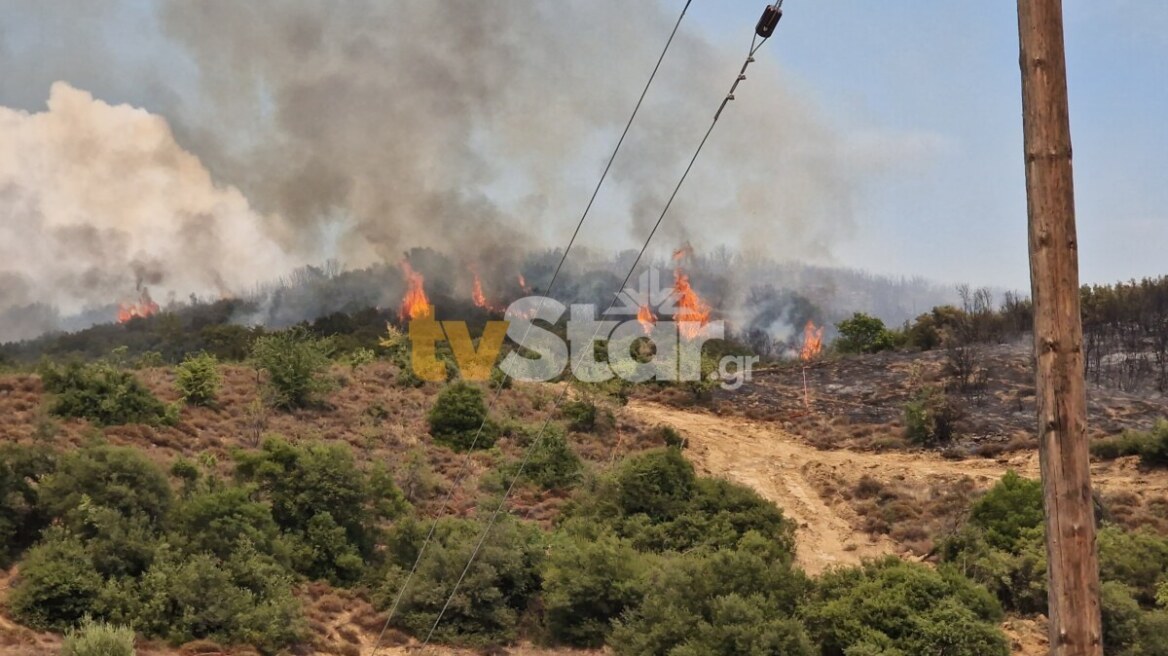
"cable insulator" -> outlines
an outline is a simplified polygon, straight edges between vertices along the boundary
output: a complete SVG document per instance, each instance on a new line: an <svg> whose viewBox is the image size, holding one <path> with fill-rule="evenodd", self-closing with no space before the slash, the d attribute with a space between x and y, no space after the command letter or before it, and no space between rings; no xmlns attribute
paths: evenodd
<svg viewBox="0 0 1168 656"><path fill-rule="evenodd" d="M772 36L782 16L782 10L774 5L768 5L765 9L756 27L756 33L759 37L766 38Z"/></svg>

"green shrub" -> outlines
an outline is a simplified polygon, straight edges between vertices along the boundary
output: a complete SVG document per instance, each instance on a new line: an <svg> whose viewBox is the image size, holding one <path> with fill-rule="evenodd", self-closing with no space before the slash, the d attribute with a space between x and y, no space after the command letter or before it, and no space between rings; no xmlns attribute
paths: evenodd
<svg viewBox="0 0 1168 656"><path fill-rule="evenodd" d="M970 512L970 522L985 532L986 539L992 547L1011 552L1017 551L1017 544L1027 530L1042 526L1044 518L1042 485L1039 481L1023 478L1013 471L1009 471L989 491L972 504Z"/></svg>
<svg viewBox="0 0 1168 656"><path fill-rule="evenodd" d="M0 567L7 568L14 557L35 542L52 517L43 507L40 498L42 480L52 472L56 462L44 449L14 444L0 444Z"/></svg>
<svg viewBox="0 0 1168 656"><path fill-rule="evenodd" d="M863 313L857 312L850 318L836 324L839 336L834 345L840 352L857 354L862 353L873 353L894 348L895 338L891 332L887 330L882 320Z"/></svg>
<svg viewBox="0 0 1168 656"><path fill-rule="evenodd" d="M1024 530L1013 544L1013 552L994 548L988 543L982 530L972 526L967 526L942 542L939 549L943 561L951 564L969 578L983 585L995 595L1005 609L1024 614L1047 613L1047 555L1043 529L1039 527Z"/></svg>
<svg viewBox="0 0 1168 656"><path fill-rule="evenodd" d="M40 497L46 509L52 516L64 518L72 511L86 505L108 508L126 517L142 516L154 524L161 522L172 505L173 495L165 473L138 450L131 448L97 444L61 456L55 472L45 478L40 490Z"/></svg>
<svg viewBox="0 0 1168 656"><path fill-rule="evenodd" d="M434 405L427 416L431 433L437 442L459 451L490 448L494 444L496 431L494 426L487 420L487 410L481 389L468 383L459 381L448 385L439 394Z"/></svg>
<svg viewBox="0 0 1168 656"><path fill-rule="evenodd" d="M1090 445L1091 454L1103 460L1111 460L1122 457L1139 455L1142 466L1151 467L1168 467L1168 421L1162 420L1150 431L1141 431L1129 430L1117 436L1095 440Z"/></svg>
<svg viewBox="0 0 1168 656"><path fill-rule="evenodd" d="M762 534L773 551L771 558L791 562L794 552L794 526L777 507L750 489L724 480L696 477L692 468L677 449L665 448L651 451L626 459L614 472L577 494L565 512L570 521L609 529L619 536L628 539L638 550L654 552L683 551L699 548L734 548L748 532Z"/></svg>
<svg viewBox="0 0 1168 656"><path fill-rule="evenodd" d="M82 542L62 530L50 530L43 541L29 550L21 563L19 575L8 595L7 604L15 619L35 629L63 631L81 621L84 616L90 613L103 585L102 578L93 565Z"/></svg>
<svg viewBox="0 0 1168 656"><path fill-rule="evenodd" d="M252 545L262 553L273 553L277 550L278 528L272 517L270 505L252 499L253 489L249 486L231 486L195 493L184 499L176 506L171 522L176 544L188 553L207 553L225 559L245 543Z"/></svg>
<svg viewBox="0 0 1168 656"><path fill-rule="evenodd" d="M582 475L583 465L579 457L571 448L563 431L554 425L548 425L541 439L531 447L530 455L522 474L524 480L545 489L565 489L577 483Z"/></svg>
<svg viewBox="0 0 1168 656"><path fill-rule="evenodd" d="M298 570L314 578L327 578L337 583L352 583L358 573L357 560L373 556L379 538L381 521L399 516L407 510L408 504L388 473L381 469L363 471L358 469L348 445L316 443L294 445L281 438L272 437L265 440L260 451L237 453L237 475L241 480L254 483L265 501L270 504L272 519L292 538Z"/></svg>
<svg viewBox="0 0 1168 656"><path fill-rule="evenodd" d="M1157 589L1160 582L1168 579L1168 539L1145 529L1129 532L1115 526L1105 526L1097 532L1101 580L1115 581L1130 587L1137 600L1146 607L1156 604Z"/></svg>
<svg viewBox="0 0 1168 656"><path fill-rule="evenodd" d="M50 407L51 413L62 417L87 419L101 425L119 425L132 423L153 424L172 423L178 418L142 384L133 374L104 363L84 365L73 363L61 368L46 364L40 371L45 390L54 396Z"/></svg>
<svg viewBox="0 0 1168 656"><path fill-rule="evenodd" d="M628 542L607 534L596 538L589 536L567 536L552 545L542 575L543 604L547 629L553 642L575 646L597 648L603 646L612 628L612 621L639 604L644 593L643 577L648 563Z"/></svg>
<svg viewBox="0 0 1168 656"><path fill-rule="evenodd" d="M134 632L130 627L109 624L102 622L94 622L90 617L85 617L79 627L71 629L65 635L59 656L134 656Z"/></svg>
<svg viewBox="0 0 1168 656"><path fill-rule="evenodd" d="M184 401L192 405L208 406L214 404L217 398L221 384L221 379L218 369L218 362L216 358L205 353L187 357L176 369L176 386Z"/></svg>
<svg viewBox="0 0 1168 656"><path fill-rule="evenodd" d="M595 404L589 401L581 400L574 400L563 404L560 409L560 416L566 420L569 430L577 432L590 432L596 427L598 410Z"/></svg>
<svg viewBox="0 0 1168 656"><path fill-rule="evenodd" d="M304 639L307 633L298 602L292 591L292 580L278 564L245 546L224 561L207 554L183 555L167 548L161 549L155 563L140 579L120 579L107 586L98 605L113 619L131 624L145 634L164 638L175 645L198 639L212 639L220 642L250 644L270 655Z"/></svg>
<svg viewBox="0 0 1168 656"><path fill-rule="evenodd" d="M619 504L625 514L642 513L657 521L672 519L683 512L693 494L697 479L692 466L677 449L660 449L647 452L622 463L615 475Z"/></svg>
<svg viewBox="0 0 1168 656"><path fill-rule="evenodd" d="M766 540L754 532L744 537L741 548L710 553L700 551L667 558L647 577L643 603L625 612L615 626L610 643L618 654L634 656L677 654L692 656L754 654L780 654L796 656L811 656L815 653L801 623L794 618L799 600L805 596L808 584L804 576L784 562L772 560Z"/></svg>
<svg viewBox="0 0 1168 656"><path fill-rule="evenodd" d="M855 568L831 571L816 582L813 600L804 613L810 633L821 646L823 656L841 656L859 653L928 654L941 653L952 656L1004 656L1009 653L1006 641L996 624L1001 618L1001 609L989 593L948 567L935 569L891 557Z"/></svg>
<svg viewBox="0 0 1168 656"><path fill-rule="evenodd" d="M276 407L290 409L305 407L314 402L318 396L331 389L332 385L325 375L331 362L330 358L333 348L332 340L315 337L303 328L297 327L256 339L252 348L252 356L258 368L266 371L271 404Z"/></svg>
<svg viewBox="0 0 1168 656"><path fill-rule="evenodd" d="M490 645L514 641L521 616L531 603L539 588L538 572L544 552L541 533L533 526L522 524L504 515L489 532L473 562L469 559L479 541L484 523L446 517L438 522L424 558L402 594L393 625L416 635L427 635L465 568L465 574L434 635L436 641L475 645ZM388 546L393 561L375 595L380 607L388 607L397 596L426 534L426 529L415 522L401 522L395 528Z"/></svg>
<svg viewBox="0 0 1168 656"><path fill-rule="evenodd" d="M922 389L904 407L905 437L915 444L930 446L950 441L954 434L954 425L958 417L958 412L947 395L936 387L929 386Z"/></svg>

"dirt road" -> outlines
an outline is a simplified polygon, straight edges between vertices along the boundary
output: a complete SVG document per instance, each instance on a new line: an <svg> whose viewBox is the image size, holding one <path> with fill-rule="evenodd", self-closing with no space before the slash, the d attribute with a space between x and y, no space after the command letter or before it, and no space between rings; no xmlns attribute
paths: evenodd
<svg viewBox="0 0 1168 656"><path fill-rule="evenodd" d="M842 450L820 450L771 424L680 409L634 400L625 410L645 424L669 424L689 439L688 456L702 473L722 477L749 486L781 508L800 525L797 534L797 561L810 574L818 573L833 565L856 565L864 559L898 552L896 545L885 537L875 539L854 529L854 513L845 505L829 505L819 497L813 477L834 474L854 483L866 473L882 480L896 480L924 486L968 476L981 486L989 486L1010 468L1028 477L1038 477L1038 459L1035 451L1024 451L996 460L985 459L947 460L932 452L861 452ZM1130 461L1093 465L1093 474L1096 486L1107 491L1128 490L1154 491L1168 489L1168 482L1162 475L1150 479L1139 472Z"/></svg>

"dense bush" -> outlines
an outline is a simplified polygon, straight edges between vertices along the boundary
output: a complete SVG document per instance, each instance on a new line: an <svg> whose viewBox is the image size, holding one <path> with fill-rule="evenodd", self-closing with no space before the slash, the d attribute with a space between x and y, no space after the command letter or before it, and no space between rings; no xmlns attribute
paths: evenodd
<svg viewBox="0 0 1168 656"><path fill-rule="evenodd" d="M995 624L1001 619L1001 610L994 598L983 588L969 581L949 568L934 569L890 557L858 568L829 572L816 582L814 598L805 615L810 634L821 644L823 656L840 656L855 654L919 654L942 653L953 656L1005 656L1009 651L1004 637Z"/></svg>
<svg viewBox="0 0 1168 656"><path fill-rule="evenodd" d="M863 313L857 312L850 318L836 324L839 336L835 343L836 348L842 353L874 353L893 348L895 344L895 337L885 326L882 320Z"/></svg>
<svg viewBox="0 0 1168 656"><path fill-rule="evenodd" d="M570 487L579 481L583 471L583 465L579 457L571 448L563 431L553 424L543 429L543 435L530 448L530 453L522 474L523 480L545 489L564 489ZM513 475L514 467L504 468L504 473Z"/></svg>
<svg viewBox="0 0 1168 656"><path fill-rule="evenodd" d="M550 639L554 642L582 647L599 647L604 645L612 627L612 621L639 604L644 594L644 576L648 567L648 561L627 542L608 533L595 538L581 535L566 535L551 545L542 575L543 604L546 624Z"/></svg>
<svg viewBox="0 0 1168 656"><path fill-rule="evenodd" d="M439 394L427 417L431 433L438 442L460 451L489 448L494 444L496 431L494 426L487 418L487 410L481 389L471 384L459 381L446 386Z"/></svg>
<svg viewBox="0 0 1168 656"><path fill-rule="evenodd" d="M173 422L177 417L142 384L133 374L103 363L84 365L74 363L61 367L49 365L41 367L41 376L45 390L54 395L50 409L53 414L63 417L87 419L101 425L117 425L133 423L156 424Z"/></svg>
<svg viewBox="0 0 1168 656"><path fill-rule="evenodd" d="M567 423L569 430L577 432L588 432L596 428L598 411L597 406L589 400L573 400L563 404L560 409L560 415Z"/></svg>
<svg viewBox="0 0 1168 656"><path fill-rule="evenodd" d="M701 550L667 558L647 577L643 602L625 613L617 623L610 642L618 654L633 656L676 654L690 656L756 654L811 656L815 653L801 623L793 618L807 587L806 577L786 563L772 559L772 549L765 538L753 532L745 535L738 549L707 552Z"/></svg>
<svg viewBox="0 0 1168 656"><path fill-rule="evenodd" d="M319 395L331 389L332 385L325 375L330 364L334 345L328 338L317 338L302 328L297 327L256 339L252 349L252 355L257 367L267 372L267 382L271 404L276 407L290 409L308 406L316 400Z"/></svg>
<svg viewBox="0 0 1168 656"><path fill-rule="evenodd" d="M31 548L21 562L19 576L9 593L7 603L15 619L33 628L63 631L81 621L84 616L92 613L104 583L102 577L93 566L85 546L80 540L64 531L58 529L49 531L42 542Z"/></svg>
<svg viewBox="0 0 1168 656"><path fill-rule="evenodd" d="M245 547L238 550L224 561L207 554L185 555L162 546L154 564L141 578L116 580L108 586L98 605L114 620L130 624L147 635L163 637L174 645L202 638L229 643L250 644L269 654L305 638L305 626L298 603L292 592L290 576L271 559Z"/></svg>
<svg viewBox="0 0 1168 656"><path fill-rule="evenodd" d="M753 531L763 535L774 550L774 558L790 561L794 552L794 526L779 509L750 489L724 480L696 477L692 467L677 449L667 448L649 451L626 460L614 471L580 494L566 512L571 521L582 521L606 528L627 539L639 550L654 552L687 550L702 546L713 548L733 548L746 533Z"/></svg>
<svg viewBox="0 0 1168 656"><path fill-rule="evenodd" d="M44 479L39 494L46 512L55 517L69 518L71 512L85 505L111 509L125 517L143 517L152 523L160 523L171 508L173 496L169 483L161 469L136 449L106 445L95 445L65 454L59 458L56 471ZM69 522L74 529L78 527L77 522Z"/></svg>
<svg viewBox="0 0 1168 656"><path fill-rule="evenodd" d="M176 367L176 386L184 401L193 405L211 405L216 401L221 383L221 379L218 369L218 361L215 357L202 352L201 354L187 357L181 364Z"/></svg>
<svg viewBox="0 0 1168 656"><path fill-rule="evenodd" d="M426 636L449 597L450 602L434 635L436 641L478 645L506 643L515 639L520 618L539 590L538 572L544 553L543 535L535 527L520 523L505 515L490 529L474 560L469 562L485 526L481 522L444 517L438 522L424 557L403 592L394 621L395 625L417 635ZM426 534L424 528L412 522L401 522L393 531L389 546L392 557L387 573L377 589L377 601L384 607L391 605L405 582ZM459 591L451 597L457 582Z"/></svg>
<svg viewBox="0 0 1168 656"><path fill-rule="evenodd" d="M1127 431L1118 436L1100 439L1091 443L1091 454L1103 459L1114 459L1120 457L1138 455L1142 465L1149 467L1168 467L1168 420L1162 420L1150 431Z"/></svg>
<svg viewBox="0 0 1168 656"><path fill-rule="evenodd" d="M359 577L364 558L372 557L381 530L380 521L401 515L409 505L387 472L378 468L367 472L359 470L347 445L316 443L294 445L281 438L272 437L265 440L260 450L237 453L237 475L241 480L254 483L265 500L270 504L273 519L289 538L298 571L314 578L326 578L338 583L351 583Z"/></svg>
<svg viewBox="0 0 1168 656"><path fill-rule="evenodd" d="M42 449L13 444L1 444L0 449L0 567L8 568L13 558L37 540L51 518L40 502L40 489L42 479L51 473L55 466L54 458Z"/></svg>
<svg viewBox="0 0 1168 656"><path fill-rule="evenodd" d="M986 539L992 547L1013 552L1025 533L1042 525L1044 519L1042 486L1040 481L1023 478L1011 469L985 494L971 505L969 522L984 531Z"/></svg>
<svg viewBox="0 0 1168 656"><path fill-rule="evenodd" d="M86 617L79 627L69 630L66 634L61 647L60 656L134 656L134 631L128 627L99 622L95 622L90 618Z"/></svg>
<svg viewBox="0 0 1168 656"><path fill-rule="evenodd" d="M945 443L953 438L958 412L951 400L943 391L935 387L929 386L918 391L904 407L905 436L911 443L929 446Z"/></svg>

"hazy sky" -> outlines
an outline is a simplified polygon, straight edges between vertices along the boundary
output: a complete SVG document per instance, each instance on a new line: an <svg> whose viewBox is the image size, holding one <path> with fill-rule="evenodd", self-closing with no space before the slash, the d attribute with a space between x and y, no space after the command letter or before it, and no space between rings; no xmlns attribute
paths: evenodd
<svg viewBox="0 0 1168 656"><path fill-rule="evenodd" d="M839 152L865 172L850 190L855 229L830 246L835 262L879 272L1028 290L1016 13L1014 2L957 3L909 0L894 3L853 0L789 0L777 37L760 56L777 66L778 75L755 75L750 85L782 84L837 134ZM1168 3L1147 0L1065 3L1082 275L1086 283L1168 273L1163 257L1168 241ZM158 26L149 0L0 0L0 105L34 111L43 109L50 82L63 79L109 102L127 102L160 113L197 93L198 67ZM685 28L687 35L718 46L744 47L763 4L756 0L694 0ZM645 26L654 48L682 1L660 2L662 24ZM785 179L774 179L774 194L783 195ZM693 103L713 107L718 98L693 99ZM41 52L45 67L30 64ZM104 53L99 59L86 56L90 49ZM785 121L776 111L769 120Z"/></svg>
<svg viewBox="0 0 1168 656"><path fill-rule="evenodd" d="M789 1L772 56L777 57L811 100L857 142L869 141L916 156L899 159L863 197L855 239L836 248L841 258L881 272L918 273L948 281L965 280L1028 289L1016 4L1008 1L967 2L827 0ZM1082 278L1089 283L1168 273L1165 255L1168 233L1168 3L1143 0L1104 2L1069 0L1064 3ZM736 0L694 4L704 28L725 38L757 12L756 2Z"/></svg>

